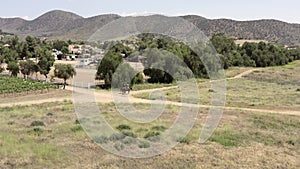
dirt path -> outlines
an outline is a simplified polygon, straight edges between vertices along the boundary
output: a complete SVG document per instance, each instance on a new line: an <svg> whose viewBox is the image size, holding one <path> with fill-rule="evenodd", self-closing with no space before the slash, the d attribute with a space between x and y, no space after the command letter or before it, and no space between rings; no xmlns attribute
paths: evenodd
<svg viewBox="0 0 300 169"><path fill-rule="evenodd" d="M40 104L54 102L62 102L68 100L72 100L72 97L53 97L55 98L51 98L36 100L27 100L26 102L26 100L15 102L11 103L13 102L7 103L0 103L0 107L7 107L22 106L29 105Z"/></svg>
<svg viewBox="0 0 300 169"><path fill-rule="evenodd" d="M247 75L255 71L259 70L259 68L254 68L249 70L248 70L237 75L231 78L226 78L229 79L237 79L242 78L242 77Z"/></svg>
<svg viewBox="0 0 300 169"><path fill-rule="evenodd" d="M132 103L139 103L160 104L170 104L180 106L188 106L205 108L209 108L212 106L208 105L202 105L194 104L182 103L170 101L154 100L150 100L138 98L133 97L134 94L149 92L160 91L172 89L177 88L177 86L170 86L172 87L167 87L152 89L141 90L137 91L133 91L128 95L122 96L124 97L128 97L131 104ZM34 100L24 100L16 102L4 103L0 103L0 107L11 107L19 105L26 105L39 104L53 102L59 102L67 100L73 100L73 96L66 96L62 97L58 97L46 98ZM276 110L260 109L247 108L235 107L227 107L227 106L223 108L226 110L234 110L249 111L253 112L272 113L283 114L292 115L296 115L300 116L300 111L281 110L277 111ZM114 101L112 94L110 91L100 90L98 90L94 92L95 100L96 102L105 103L109 103ZM252 69L241 73L232 78L227 78L230 79L236 79L241 78L246 75L249 74L258 69ZM67 87L67 90L73 91L73 87Z"/></svg>
<svg viewBox="0 0 300 169"><path fill-rule="evenodd" d="M172 101L152 100L150 100L138 98L133 97L132 95L133 94L145 92L151 92L161 90L166 90L175 88L178 86L173 86L171 87L166 87L158 89L150 89L132 92L132 94L121 96L124 97L128 97L130 103L138 103L159 104L170 104L178 106L188 106L193 107L208 108L212 107L209 105L204 105L192 104L176 102ZM52 98L37 100L32 100L22 101L14 103L0 103L0 107L11 107L19 105L27 105L38 104L54 102L61 102L67 100L73 100L73 96L68 96L66 97ZM226 110L236 110L253 112L270 113L282 114L291 115L295 115L300 116L300 111L279 110L257 109L249 108L233 107L229 107L227 106L223 108ZM109 103L114 101L112 95L110 91L101 91L103 90L94 92L95 100L97 102L105 103Z"/></svg>

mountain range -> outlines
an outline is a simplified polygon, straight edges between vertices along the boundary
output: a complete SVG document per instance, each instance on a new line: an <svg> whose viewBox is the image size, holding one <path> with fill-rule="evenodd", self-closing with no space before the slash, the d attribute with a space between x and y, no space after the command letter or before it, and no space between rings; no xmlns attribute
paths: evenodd
<svg viewBox="0 0 300 169"><path fill-rule="evenodd" d="M121 16L114 14L99 15L97 16L86 18L73 13L59 10L55 10L46 13L33 20L26 20L19 18L0 18L0 29L5 32L16 34L22 36L31 35L39 37L67 39L82 40L86 40L95 32L104 25L121 18ZM237 39L264 40L271 42L278 42L287 45L300 45L300 24L295 24L269 19L250 21L236 21L228 19L207 19L203 17L195 15L186 15L181 17L189 21L195 25L209 37L216 33L224 33Z"/></svg>

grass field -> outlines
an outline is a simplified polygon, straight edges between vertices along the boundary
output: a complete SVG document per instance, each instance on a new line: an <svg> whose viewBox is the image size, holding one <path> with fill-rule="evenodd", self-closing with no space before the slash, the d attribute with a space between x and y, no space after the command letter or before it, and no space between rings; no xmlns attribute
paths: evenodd
<svg viewBox="0 0 300 169"><path fill-rule="evenodd" d="M241 79L231 79L227 80L226 102L226 106L234 107L255 108L266 109L287 110L300 110L300 74L296 72L300 72L300 62L299 61L291 63L290 65L281 67L267 68L261 70L255 71ZM198 83L200 98L200 104L209 105L211 97L212 90L209 82L204 80L204 81L199 80L199 85ZM169 89L171 90L164 91L167 99L173 101L180 102L181 98L180 89ZM140 93L135 95L135 97L154 100L159 99L160 95L151 94L146 92L147 93ZM229 77L231 77L237 74L233 73L235 74ZM228 70L231 72L233 70Z"/></svg>
<svg viewBox="0 0 300 169"><path fill-rule="evenodd" d="M299 135L300 125L300 116L288 116L259 113L247 113L239 111L226 111L218 129L205 145L196 143L205 119L207 110L202 110L198 120L194 127L185 139L177 146L164 154L147 159L127 159L118 157L106 152L93 143L86 135L81 127L76 121L73 105L70 101L62 102L52 103L30 106L22 106L10 108L0 108L0 123L1 127L0 132L0 164L1 168L142 168L242 168L297 168L300 151L300 139ZM139 137L143 137L151 131L162 130L169 125L176 116L177 106L168 106L160 119L148 125L135 124L124 119L117 113L112 104L102 104L101 109L106 118L117 131L119 125L129 126L131 131ZM135 104L141 108L148 106L144 104Z"/></svg>
<svg viewBox="0 0 300 169"><path fill-rule="evenodd" d="M256 111L230 110L226 109L218 127L212 136L204 145L197 142L203 125L206 120L208 109L202 108L194 126L186 137L178 140L178 145L167 152L151 158L143 159L132 159L119 157L105 151L98 146L85 134L84 130L78 122L73 103L66 100L62 102L56 102L25 106L0 107L0 168L20 168L29 169L52 168L123 168L127 169L150 168L217 168L221 169L234 168L253 168L257 169L268 168L296 169L300 168L300 116L280 114L272 114ZM246 108L290 111L300 111L299 71L300 67L300 61L281 67L264 68L253 72L245 77L236 79L228 79L227 84L227 97L226 106ZM135 123L126 119L118 113L113 103L99 103L100 112L116 131L125 132L129 135L146 138L152 135L158 135L171 126L178 114L179 107L174 105L167 105L162 115L151 123L145 124ZM48 94L6 98L0 98L0 103L13 102L19 99L27 100L71 96L71 91L60 91ZM201 100L201 104L210 104L210 97L213 91L208 80L198 79ZM167 98L172 101L179 101L180 94L177 88L164 91ZM234 68L226 72L228 77L232 77L249 69L243 68ZM143 103L134 103L134 106L140 110L146 110L151 105ZM137 90L148 88L167 87L163 85L146 86L138 86ZM149 98L149 93L138 93L137 97ZM156 96L152 94L150 99L156 99L162 96ZM116 145L116 149L121 148Z"/></svg>

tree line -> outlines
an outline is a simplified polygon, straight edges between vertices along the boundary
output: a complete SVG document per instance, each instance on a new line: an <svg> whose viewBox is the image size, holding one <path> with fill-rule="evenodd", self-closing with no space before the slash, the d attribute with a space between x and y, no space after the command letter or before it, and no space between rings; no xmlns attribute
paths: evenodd
<svg viewBox="0 0 300 169"><path fill-rule="evenodd" d="M170 38L151 34L142 34L138 36L138 40L134 42L128 42L126 41L114 43L113 47L106 53L97 70L96 79L105 80L106 87L111 87L112 77L119 65L124 64L124 60L142 56L141 61L146 69L142 72L147 76L149 76L148 82L153 83L170 83L174 81L174 78L188 78L192 77L201 78L207 78L208 74L207 70L219 70L218 64L214 64L216 61L212 55L219 55L221 62L221 68L227 69L233 66L260 67L284 65L296 60L300 59L300 49L289 49L279 44L271 44L263 42L255 43L246 42L241 46L236 44L233 38L229 37L222 33L213 35L210 40L211 45L200 43L192 49L184 43L176 41ZM137 73L133 80L129 83L133 84L143 82L141 74ZM115 75L119 78L122 85L122 78L125 75ZM182 66L182 62L178 62L175 58L181 59L186 64ZM129 70L133 71L128 64L124 70ZM128 46L136 46L133 48ZM187 68L188 68L192 71L190 72ZM172 73L177 72L177 74Z"/></svg>
<svg viewBox="0 0 300 169"><path fill-rule="evenodd" d="M74 44L71 40L67 41L59 40L48 41L39 39L31 36L26 36L25 41L21 41L17 36L14 36L6 41L1 41L0 44L0 60L0 64L4 63L8 64L6 69L11 72L11 76L17 76L19 72L23 75L25 79L30 75L34 73L37 75L38 71L42 76L43 74L47 80L48 76L51 69L54 65L55 57L52 53L52 49L56 49L63 52L65 54L69 53L68 48L69 44ZM61 64L55 66L55 73L54 71L56 77L64 79L64 87L66 83L66 80L75 74L75 69L70 65L59 65ZM5 69L0 66L0 73Z"/></svg>
<svg viewBox="0 0 300 169"><path fill-rule="evenodd" d="M294 48L290 49L280 44L274 44L263 42L256 43L250 42L246 42L242 45L237 45L234 41L234 39L229 37L222 33L214 35L211 39L211 41L216 50L220 55L222 59L224 64L224 68L226 69L233 66L260 67L274 66L278 66L287 64L295 60L300 60L300 52L299 48Z"/></svg>

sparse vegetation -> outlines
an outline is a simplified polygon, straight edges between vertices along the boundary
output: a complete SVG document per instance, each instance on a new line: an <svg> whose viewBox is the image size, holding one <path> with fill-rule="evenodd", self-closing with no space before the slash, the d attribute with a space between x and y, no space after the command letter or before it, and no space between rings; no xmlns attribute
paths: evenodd
<svg viewBox="0 0 300 169"><path fill-rule="evenodd" d="M181 143L190 144L192 140L190 137L186 136L187 137L179 138L178 137L177 142Z"/></svg>
<svg viewBox="0 0 300 169"><path fill-rule="evenodd" d="M44 122L42 121L36 120L38 121L33 121L30 126L45 126Z"/></svg>
<svg viewBox="0 0 300 169"><path fill-rule="evenodd" d="M226 111L219 127L209 141L205 145L200 145L196 142L198 138L201 126L205 120L200 118L195 125L195 128L184 138L177 140L181 143L168 152L160 156L147 159L156 166L167 166L174 167L175 164L166 164L163 162L180 160L180 164L192 166L203 164L200 159L204 157L211 162L204 164L207 166L213 166L212 160L206 152L214 152L214 159L221 160L215 164L221 164L232 156L239 156L239 159L249 159L256 160L248 153L253 151L264 154L271 151L280 154L284 153L285 157L280 156L275 153L267 155L263 155L259 158L276 160L276 163L256 161L258 166L274 166L289 159L297 159L296 155L300 147L297 133L300 128L300 118L297 116L291 116L257 113L234 111ZM61 102L59 103L49 103L41 105L25 106L20 106L12 108L0 108L0 112L7 112L0 114L0 124L2 127L0 131L0 151L1 158L5 154L13 159L22 159L28 157L33 157L25 164L30 167L31 165L52 168L59 166L75 166L80 165L74 162L82 158L87 160L83 165L89 163L89 160L94 160L107 155L102 149L95 147L81 129L74 132L70 129L79 125L74 123L77 119L76 114L71 111L66 107L74 108L70 102ZM152 124L142 125L125 122L123 118L115 115L112 104L104 104L101 110L108 113L104 115L113 124L126 124L132 129L122 131L136 131L138 137L143 137L148 133L157 132L169 127L171 117L176 116L171 110L176 108L176 106L167 106L163 117L156 121ZM136 146L143 149L151 146L151 140L147 141L135 142L131 137L127 137L122 134L114 134L108 138L103 136L94 140L98 143L112 143L113 148L120 151L127 146ZM28 130L25 124L23 124L23 117L28 114L32 114L31 118L40 117L47 126L37 126ZM131 160L127 159L122 162L117 159L113 159L114 165L122 166L132 164ZM56 121L52 121L53 116L48 116L44 111L55 112ZM184 159L190 159L191 155L198 160L190 161ZM285 164L291 169L295 163ZM21 167L22 163L15 161L16 166ZM240 165L247 166L253 164L249 162ZM8 125L8 121L14 121L13 125ZM138 104L139 107L148 106L145 104ZM140 164L143 162L138 160L134 163ZM175 154L180 154L180 158L176 158ZM104 163L98 166L106 166L106 161ZM206 109L202 114L208 113ZM222 157L217 155L222 152ZM157 134L147 134L152 136ZM237 147L240 151L235 151ZM77 156L79 152L82 156Z"/></svg>
<svg viewBox="0 0 300 169"><path fill-rule="evenodd" d="M154 136L159 136L160 134L160 132L155 131L151 131L147 133L145 133L147 134L143 137L147 139L147 138L156 137Z"/></svg>
<svg viewBox="0 0 300 169"><path fill-rule="evenodd" d="M77 125L73 127L72 126L71 131L76 132L84 130L83 129L81 125Z"/></svg>

